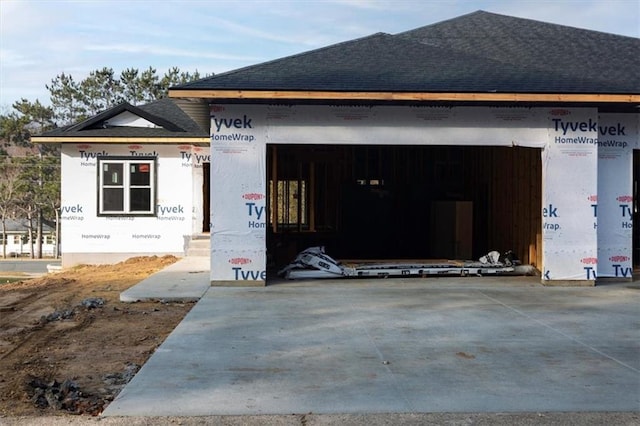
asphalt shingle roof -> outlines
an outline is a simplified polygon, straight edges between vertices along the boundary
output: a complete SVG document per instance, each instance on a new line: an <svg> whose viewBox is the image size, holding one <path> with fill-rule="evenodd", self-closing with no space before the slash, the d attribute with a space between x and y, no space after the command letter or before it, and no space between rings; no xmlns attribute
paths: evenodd
<svg viewBox="0 0 640 426"><path fill-rule="evenodd" d="M381 33L213 76L172 88L183 90L248 90L418 92L577 93L640 94L640 39L628 37L478 11L467 15L394 35Z"/></svg>
<svg viewBox="0 0 640 426"><path fill-rule="evenodd" d="M172 138L209 137L208 132L202 128L194 121L170 98L164 98L144 105L134 106L127 103L121 103L86 120L76 124L58 128L44 133L40 137L84 137L109 138L128 137L155 138ZM105 122L125 111L137 115L162 127L155 128L120 126L111 127L105 126Z"/></svg>

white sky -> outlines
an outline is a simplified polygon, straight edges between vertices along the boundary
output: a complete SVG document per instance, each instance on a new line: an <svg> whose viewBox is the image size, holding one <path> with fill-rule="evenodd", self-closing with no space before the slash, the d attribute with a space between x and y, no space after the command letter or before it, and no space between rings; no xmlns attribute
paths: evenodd
<svg viewBox="0 0 640 426"><path fill-rule="evenodd" d="M109 66L118 74L125 68L146 69L150 66L156 68L160 76L172 66L191 72L198 70L202 74L223 72L381 32L393 34L431 24L479 10L640 38L640 0L295 0L281 1L235 0L177 0L0 0L0 114L8 113L13 102L22 98L49 104L49 94L45 85L62 72L72 75L77 82L94 70ZM599 58L585 58L583 63L575 66L587 66Z"/></svg>

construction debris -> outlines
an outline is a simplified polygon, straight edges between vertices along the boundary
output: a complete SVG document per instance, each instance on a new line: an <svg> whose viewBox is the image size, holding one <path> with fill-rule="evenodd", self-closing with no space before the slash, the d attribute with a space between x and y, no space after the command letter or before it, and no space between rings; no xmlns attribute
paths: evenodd
<svg viewBox="0 0 640 426"><path fill-rule="evenodd" d="M434 275L454 275L463 276L474 275L481 276L486 275L515 274L517 261L510 251L501 256L499 252L490 252L487 256L483 256L480 261L454 261L414 262L364 263L352 265L346 265L335 260L326 254L323 247L311 247L298 254L294 261L279 271L279 275L289 279L310 278L314 279L323 278L378 277L420 277Z"/></svg>

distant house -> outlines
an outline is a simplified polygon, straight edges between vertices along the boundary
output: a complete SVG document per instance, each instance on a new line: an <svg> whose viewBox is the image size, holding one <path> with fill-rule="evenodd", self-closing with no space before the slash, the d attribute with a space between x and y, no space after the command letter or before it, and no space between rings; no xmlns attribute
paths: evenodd
<svg viewBox="0 0 640 426"><path fill-rule="evenodd" d="M26 220L14 220L10 219L5 222L6 241L3 236L1 226L0 227L0 258L5 252L8 257L21 257L32 256L32 247L35 253L37 242L37 236L35 232L32 233L32 239L29 238L29 225ZM55 229L43 223L42 242L42 255L45 257L52 257L56 255L55 246Z"/></svg>
<svg viewBox="0 0 640 426"><path fill-rule="evenodd" d="M106 261L138 252L183 252L181 241L209 228L200 223L211 215L211 282L219 285L266 284L268 268L276 269L305 247L321 245L336 259L478 258L491 250L513 250L518 258L539 268L544 284L593 285L599 277L630 279L634 263L640 265L640 232L632 225L638 218L636 189L640 179L640 39L615 35L479 11L395 35L380 33L220 74L170 89L171 98L204 106L210 118L194 132L176 130L167 114L124 106L77 125L44 135L35 142L63 142L63 264L89 258Z"/></svg>
<svg viewBox="0 0 640 426"><path fill-rule="evenodd" d="M183 257L187 252L192 240L209 231L208 172L209 161L208 110L205 103L163 99L145 105L135 106L123 103L80 123L50 131L31 140L37 143L61 143L61 242L62 266L66 267L81 263L113 263L132 256L172 254Z"/></svg>

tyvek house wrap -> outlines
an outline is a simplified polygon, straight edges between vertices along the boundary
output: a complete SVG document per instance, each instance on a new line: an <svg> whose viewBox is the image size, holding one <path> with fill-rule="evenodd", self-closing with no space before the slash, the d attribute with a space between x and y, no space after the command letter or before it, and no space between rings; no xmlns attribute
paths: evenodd
<svg viewBox="0 0 640 426"><path fill-rule="evenodd" d="M591 204L597 217L598 263L598 277L632 278L632 252L633 230L632 226L633 202L633 149L637 149L639 137L638 124L640 116L636 114L600 114L598 118L598 198Z"/></svg>
<svg viewBox="0 0 640 426"><path fill-rule="evenodd" d="M440 145L461 145L522 146L543 148L543 203L542 210L544 257L543 280L592 280L597 276L598 252L598 222L592 205L598 197L598 124L597 110L592 108L572 109L537 108L341 106L247 105L211 105L211 218L212 226L211 281L247 280L264 281L266 256L266 144L271 143L283 144Z"/></svg>
<svg viewBox="0 0 640 426"><path fill-rule="evenodd" d="M594 213L592 205L598 197L597 178L597 109L553 109L548 112L548 123L549 141L543 152L543 195L542 200L543 270L543 280L595 280L597 272L597 218Z"/></svg>
<svg viewBox="0 0 640 426"><path fill-rule="evenodd" d="M192 161L184 158L183 152L192 147L160 145L66 143L62 145L61 159L64 176L61 187L61 220L63 233L62 246L62 253L180 253L184 251L185 237L192 233L192 195L191 190L184 191L185 184L192 181ZM97 216L97 156L147 156L156 157L157 199L155 217L112 216Z"/></svg>

